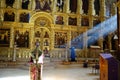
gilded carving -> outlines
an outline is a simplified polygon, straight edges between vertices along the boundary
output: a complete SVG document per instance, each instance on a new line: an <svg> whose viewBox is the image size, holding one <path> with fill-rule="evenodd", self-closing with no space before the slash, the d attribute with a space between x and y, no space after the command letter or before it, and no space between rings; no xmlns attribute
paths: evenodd
<svg viewBox="0 0 120 80"><path fill-rule="evenodd" d="M54 57L58 55L60 53L57 53L60 48L65 48L65 44L69 43L69 47L71 47L71 41L74 40L82 43L82 47L83 49L83 45L87 47L87 41L88 35L84 34L84 39L74 39L78 36L82 34L88 30L93 28L93 26L94 26L105 20L106 16L105 10L106 12L105 0L57 0L26 0L16 1L9 4L4 2L8 0L2 0L0 5L1 9L0 8L1 16L4 18L0 20L0 24L2 21L2 25L0 25L0 47L2 47L0 50L3 55L4 51L2 50L5 45L8 47L4 50L8 51L4 54L7 54L7 56L11 57L14 43L17 43L18 50L17 54L17 58L19 59L24 58L29 58L29 53L35 46L35 41L39 39L40 45L40 49L45 51L46 54L47 50L53 52L51 55ZM95 8L95 3L99 3L99 1L101 6L99 11L94 12ZM101 48L103 44L103 40L100 40L100 44ZM85 53L81 51L80 53L84 53L82 55L86 54L87 50L85 47ZM59 55L63 55L64 51L59 51L62 53ZM6 39L6 34L8 34L9 38L7 37ZM119 2L118 1L117 6L119 6ZM58 51L54 49L59 48ZM74 2L74 5L72 5L72 2ZM116 10L113 10L113 14L114 12ZM97 16L94 14L96 12ZM9 50L6 50L6 49L10 49ZM10 0L13 1L15 0Z"/></svg>
<svg viewBox="0 0 120 80"><path fill-rule="evenodd" d="M42 27L44 27L47 26L45 27L49 26L49 23L51 22L47 21L49 20L44 17L39 17L39 18L35 20L35 25Z"/></svg>

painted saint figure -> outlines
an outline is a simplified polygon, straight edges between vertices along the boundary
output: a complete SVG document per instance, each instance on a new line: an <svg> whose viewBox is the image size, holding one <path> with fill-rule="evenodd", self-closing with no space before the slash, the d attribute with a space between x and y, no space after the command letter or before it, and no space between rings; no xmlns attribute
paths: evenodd
<svg viewBox="0 0 120 80"><path fill-rule="evenodd" d="M5 0L6 5L6 9L8 6L13 8L13 3L14 5L15 0Z"/></svg>
<svg viewBox="0 0 120 80"><path fill-rule="evenodd" d="M36 5L35 10L47 11L51 11L51 10L50 6L51 2L50 0L35 0Z"/></svg>
<svg viewBox="0 0 120 80"><path fill-rule="evenodd" d="M63 12L64 1L62 0L57 0L58 11L62 11Z"/></svg>
<svg viewBox="0 0 120 80"><path fill-rule="evenodd" d="M35 46L38 47L39 47L40 43L39 39L36 39Z"/></svg>
<svg viewBox="0 0 120 80"><path fill-rule="evenodd" d="M77 9L77 0L70 0L70 7L71 13L76 13Z"/></svg>
<svg viewBox="0 0 120 80"><path fill-rule="evenodd" d="M11 11L7 11L9 12L5 12L4 15L4 21L14 21L15 19L15 13Z"/></svg>
<svg viewBox="0 0 120 80"><path fill-rule="evenodd" d="M30 0L22 0L22 9L28 9L29 1Z"/></svg>
<svg viewBox="0 0 120 80"><path fill-rule="evenodd" d="M30 14L28 13L24 13L26 12L20 14L20 22L29 22Z"/></svg>

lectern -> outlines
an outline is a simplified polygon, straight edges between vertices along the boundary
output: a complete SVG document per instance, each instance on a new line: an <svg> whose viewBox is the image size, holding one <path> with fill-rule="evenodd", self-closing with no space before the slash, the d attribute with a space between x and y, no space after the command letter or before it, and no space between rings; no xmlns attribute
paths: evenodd
<svg viewBox="0 0 120 80"><path fill-rule="evenodd" d="M120 80L119 76L120 78L120 73L119 75L120 71L119 68L120 70L119 65L119 61L114 58L111 54L102 53L101 55L100 53L100 80Z"/></svg>

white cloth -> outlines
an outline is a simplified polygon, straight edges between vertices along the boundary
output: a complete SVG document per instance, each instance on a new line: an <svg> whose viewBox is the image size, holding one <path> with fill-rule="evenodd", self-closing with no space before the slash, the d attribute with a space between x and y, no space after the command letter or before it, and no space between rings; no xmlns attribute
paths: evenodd
<svg viewBox="0 0 120 80"><path fill-rule="evenodd" d="M38 63L42 63L43 65L44 54L42 54L39 58Z"/></svg>

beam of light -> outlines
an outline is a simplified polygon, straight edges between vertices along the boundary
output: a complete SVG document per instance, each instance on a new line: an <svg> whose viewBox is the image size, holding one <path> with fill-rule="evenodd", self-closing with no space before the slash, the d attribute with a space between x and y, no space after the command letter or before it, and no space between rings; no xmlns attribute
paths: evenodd
<svg viewBox="0 0 120 80"><path fill-rule="evenodd" d="M84 43L83 45L84 39L83 40L84 36L83 34L87 34L88 38L87 42L87 46L89 46L95 43L96 41L97 43L97 41L100 37L104 37L103 38L107 36L109 33L113 33L117 28L117 15L115 15L105 21L95 26L91 29L84 33L78 36L71 41L71 46L75 47L76 48L80 48L84 47Z"/></svg>

